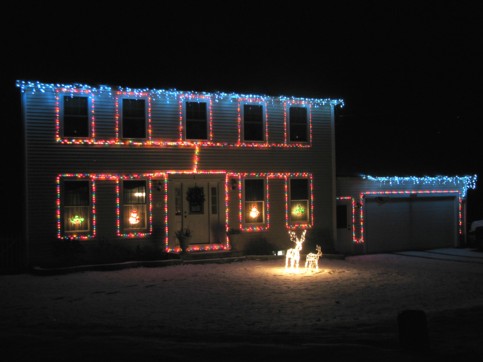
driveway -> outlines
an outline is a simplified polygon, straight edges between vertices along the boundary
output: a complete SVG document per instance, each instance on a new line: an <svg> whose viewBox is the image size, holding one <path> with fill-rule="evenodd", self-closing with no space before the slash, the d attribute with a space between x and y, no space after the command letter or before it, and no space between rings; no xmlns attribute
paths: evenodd
<svg viewBox="0 0 483 362"><path fill-rule="evenodd" d="M400 255L416 257L432 259L441 260L460 262L467 263L472 263L483 264L483 252L476 250L472 248L441 248L424 251L410 251L398 252L394 254Z"/></svg>

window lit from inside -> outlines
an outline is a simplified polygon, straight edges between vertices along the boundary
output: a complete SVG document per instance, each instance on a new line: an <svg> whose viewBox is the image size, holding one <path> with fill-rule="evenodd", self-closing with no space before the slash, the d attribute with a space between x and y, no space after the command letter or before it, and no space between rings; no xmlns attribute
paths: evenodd
<svg viewBox="0 0 483 362"><path fill-rule="evenodd" d="M63 96L63 106L62 131L64 137L75 137L84 138L89 136L89 125L88 102L88 98L79 96Z"/></svg>
<svg viewBox="0 0 483 362"><path fill-rule="evenodd" d="M146 180L125 180L123 183L123 220L124 230L142 230L146 229L147 225Z"/></svg>
<svg viewBox="0 0 483 362"><path fill-rule="evenodd" d="M309 179L290 179L290 218L292 223L308 223L310 210L309 205Z"/></svg>
<svg viewBox="0 0 483 362"><path fill-rule="evenodd" d="M245 104L243 108L243 139L246 141L264 141L264 132L263 105L257 105Z"/></svg>
<svg viewBox="0 0 483 362"><path fill-rule="evenodd" d="M245 201L245 215L244 219L246 224L260 224L265 222L265 202L264 179L246 179L244 183L245 187L244 193Z"/></svg>
<svg viewBox="0 0 483 362"><path fill-rule="evenodd" d="M289 132L290 142L308 142L308 124L307 107L301 107L291 106L289 112Z"/></svg>
<svg viewBox="0 0 483 362"><path fill-rule="evenodd" d="M185 108L186 120L185 125L186 129L185 134L186 139L194 139L205 140L208 138L207 133L207 102L186 102L186 110Z"/></svg>
<svg viewBox="0 0 483 362"><path fill-rule="evenodd" d="M64 181L63 186L63 220L64 232L69 233L88 232L90 229L90 202L89 181Z"/></svg>
<svg viewBox="0 0 483 362"><path fill-rule="evenodd" d="M146 103L144 99L122 99L122 138L146 138Z"/></svg>

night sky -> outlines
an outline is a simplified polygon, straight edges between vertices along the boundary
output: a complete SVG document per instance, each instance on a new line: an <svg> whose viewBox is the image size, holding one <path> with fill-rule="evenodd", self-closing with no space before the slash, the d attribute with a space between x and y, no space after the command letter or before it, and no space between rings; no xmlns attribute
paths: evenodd
<svg viewBox="0 0 483 362"><path fill-rule="evenodd" d="M15 86L15 80L37 80L48 83L80 83L147 88L252 93L306 97L343 98L346 105L336 113L337 171L339 175L371 174L384 176L433 175L479 175L478 187L483 190L483 126L483 8L475 2L393 2L380 1L321 3L317 10L307 1L293 1L262 5L260 1L229 2L225 1L181 2L156 2L157 8L139 1L113 7L101 6L93 2L78 2L75 8L64 9L61 5L13 5L3 10L4 18L12 20L12 26L2 20L1 31L3 53L1 74L3 119L2 146L17 147L16 155L23 152L17 141L20 131L20 92ZM469 192L469 219L483 218L483 191Z"/></svg>

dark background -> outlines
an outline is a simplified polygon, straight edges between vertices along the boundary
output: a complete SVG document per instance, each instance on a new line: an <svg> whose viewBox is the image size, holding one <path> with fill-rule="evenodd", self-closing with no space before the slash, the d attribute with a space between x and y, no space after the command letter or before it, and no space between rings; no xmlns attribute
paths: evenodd
<svg viewBox="0 0 483 362"><path fill-rule="evenodd" d="M3 113L2 151L6 174L21 175L22 148L21 144L20 91L14 86L17 79L56 83L85 83L93 86L101 84L130 87L203 91L216 91L325 98L343 98L346 106L336 110L336 150L338 175L366 174L388 176L482 175L483 164L482 139L483 60L482 37L483 12L478 2L391 2L383 1L345 2L318 2L292 1L264 4L260 1L146 2L137 1L122 5L100 5L93 2L3 5L1 28L2 59L1 102ZM477 190L468 192L468 220L483 219L482 182L478 180Z"/></svg>

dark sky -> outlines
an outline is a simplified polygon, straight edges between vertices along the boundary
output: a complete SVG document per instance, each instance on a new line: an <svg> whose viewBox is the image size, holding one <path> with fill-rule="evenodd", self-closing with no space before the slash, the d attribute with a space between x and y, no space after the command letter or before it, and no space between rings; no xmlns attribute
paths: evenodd
<svg viewBox="0 0 483 362"><path fill-rule="evenodd" d="M477 2L409 1L319 2L317 9L308 1L277 2L268 5L258 1L137 2L127 5L101 6L93 2L80 2L67 10L61 5L28 5L23 2L3 10L4 17L13 20L13 26L2 21L2 106L7 112L7 122L18 124L19 92L15 87L15 79L36 80L47 82L100 84L201 91L227 91L308 97L344 98L346 106L338 110L336 119L337 169L339 174L412 175L444 175L483 174L482 116L483 92L483 10ZM1 140L10 142L13 138L5 132Z"/></svg>

